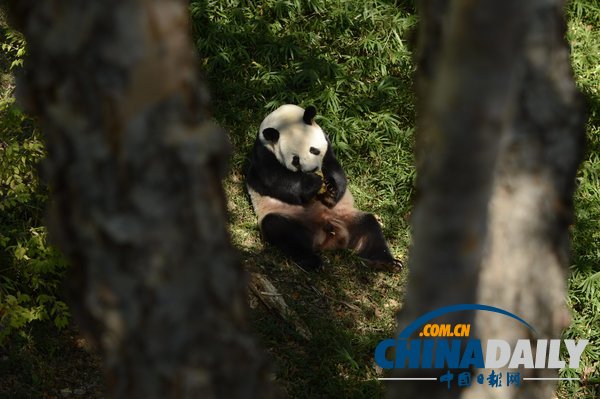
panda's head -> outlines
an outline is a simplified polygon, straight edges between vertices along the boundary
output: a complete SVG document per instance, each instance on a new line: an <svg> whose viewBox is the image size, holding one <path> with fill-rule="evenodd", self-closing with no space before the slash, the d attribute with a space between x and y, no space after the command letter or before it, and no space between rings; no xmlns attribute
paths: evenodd
<svg viewBox="0 0 600 399"><path fill-rule="evenodd" d="M323 130L313 121L317 111L313 105L304 109L296 105L288 104L280 107L267 116L260 125L259 132L259 140L268 150L272 152L280 163L291 171L314 172L321 169L324 156L328 148L328 142Z"/></svg>

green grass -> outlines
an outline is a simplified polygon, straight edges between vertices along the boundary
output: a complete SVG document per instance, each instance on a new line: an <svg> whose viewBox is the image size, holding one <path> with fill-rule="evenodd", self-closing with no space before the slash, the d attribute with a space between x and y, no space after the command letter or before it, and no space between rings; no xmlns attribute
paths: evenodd
<svg viewBox="0 0 600 399"><path fill-rule="evenodd" d="M254 214L244 194L242 168L254 142L260 122L269 111L284 103L316 106L319 112L317 121L329 135L338 156L349 177L350 187L358 207L379 215L393 252L399 259L405 259L410 238L408 220L414 188L414 100L412 90L413 68L407 40L416 22L412 8L381 1L272 1L257 2L211 0L191 2L192 21L204 73L212 92L215 119L229 131L234 150L231 173L225 182L231 216L230 226L234 243L240 249L247 269L264 273L308 326L314 336L309 342L303 340L290 325L257 304L252 312L253 326L273 356L278 382L292 398L369 398L381 396L383 386L378 382L372 352L379 340L393 335L396 327L395 314L401 307L406 274L370 270L356 257L344 251L326 254L328 262L323 273L306 274L261 242Z"/></svg>
<svg viewBox="0 0 600 399"><path fill-rule="evenodd" d="M572 263L567 302L571 310L572 318L571 326L564 333L565 338L585 338L591 340L582 357L582 362L578 371L562 370L561 376L587 379L600 377L600 6L592 2L580 0L571 3L568 37L571 44L572 54L572 62L578 86L587 99L589 118L587 129L587 149L577 177L578 186L575 195L575 222L572 232ZM599 397L600 393L600 385L581 386L578 382L561 383L558 393L561 397L578 399Z"/></svg>

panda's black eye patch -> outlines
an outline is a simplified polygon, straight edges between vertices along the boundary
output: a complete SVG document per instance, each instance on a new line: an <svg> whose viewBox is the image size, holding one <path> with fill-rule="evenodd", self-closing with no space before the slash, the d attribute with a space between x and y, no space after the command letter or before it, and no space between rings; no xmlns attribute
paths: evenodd
<svg viewBox="0 0 600 399"><path fill-rule="evenodd" d="M273 128L267 128L263 130L263 135L265 139L273 143L275 143L278 141L280 134L278 130Z"/></svg>
<svg viewBox="0 0 600 399"><path fill-rule="evenodd" d="M314 147L310 147L309 152L314 155L318 155L320 154L320 150Z"/></svg>

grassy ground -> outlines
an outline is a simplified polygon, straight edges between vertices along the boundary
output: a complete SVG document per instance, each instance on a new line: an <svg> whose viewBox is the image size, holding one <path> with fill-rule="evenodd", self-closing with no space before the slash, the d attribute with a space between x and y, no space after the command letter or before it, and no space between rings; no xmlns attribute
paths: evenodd
<svg viewBox="0 0 600 399"><path fill-rule="evenodd" d="M237 1L192 2L192 12L199 50L214 99L215 118L229 130L234 149L231 174L225 183L229 201L232 236L249 270L265 273L313 334L311 341L303 340L291 326L253 301L252 321L264 344L273 355L278 382L293 398L369 398L381 396L382 388L378 381L372 353L379 340L393 335L395 327L394 315L401 305L405 281L405 273L377 272L364 266L358 258L343 251L328 254L324 273L307 274L261 242L252 209L243 191L242 167L256 136L258 126L266 113L283 103L314 104L319 111L318 122L330 135L339 158L349 177L350 188L359 207L379 215L393 252L400 259L405 259L409 240L409 215L415 175L413 154L414 110L411 86L412 67L407 38L416 21L411 9L380 1L264 1L254 8Z"/></svg>
<svg viewBox="0 0 600 399"><path fill-rule="evenodd" d="M319 112L318 122L328 132L347 175L358 206L379 216L394 254L405 261L410 240L409 222L415 175L413 152L414 116L410 39L416 20L411 1L337 0L268 0L257 2L238 0L192 0L190 4L194 33L205 77L212 91L215 119L229 131L234 148L231 171L225 182L230 213L232 238L248 270L265 274L308 327L313 337L308 341L299 335L293 325L265 309L257 299L250 296L252 326L273 358L278 383L294 398L379 398L384 388L376 379L380 372L373 363L373 351L378 341L395 334L395 314L401 306L407 275L368 269L353 255L343 251L329 253L324 272L307 274L261 242L252 210L243 190L242 166L255 138L259 122L271 110L284 103L315 104ZM589 102L588 149L578 175L572 263L568 301L573 313L573 324L565 333L566 337L592 339L576 375L585 378L600 375L600 229L600 17L600 11L593 1L577 0L570 4L569 38L577 81ZM0 398L37 397L60 394L60 389L85 389L88 395L99 395L95 383L98 379L96 358L86 355L80 342L68 328L49 342L42 339L45 323L35 322L0 352ZM575 383L561 385L558 392L560 398L595 398L599 393L596 388ZM12 80L4 74L15 54L0 59L2 63L2 100L12 89ZM58 367L63 351L72 354L81 371ZM11 236L0 248L10 257L21 241ZM23 232L29 232L34 219L39 224L39 218L23 221ZM10 131L0 129L0 142L9 142ZM14 259L14 267L25 267L24 259Z"/></svg>
<svg viewBox="0 0 600 399"><path fill-rule="evenodd" d="M27 337L15 337L7 345L0 347L0 399L23 399L28 398L35 399L78 398L92 399L105 397L103 376L99 357L93 354L85 340L81 337L75 327L59 331L50 323L36 323L27 332Z"/></svg>
<svg viewBox="0 0 600 399"><path fill-rule="evenodd" d="M559 388L559 396L565 398L596 398L600 397L600 317L600 120L600 7L596 2L574 1L570 6L570 15L568 36L572 50L572 61L577 83L587 100L589 116L587 131L587 150L577 176L578 187L575 196L575 221L572 237L572 262L567 301L572 311L572 324L564 333L565 338L588 338L591 342L584 353L583 362L578 371L563 370L560 376L569 377L596 378L596 385L582 386L577 382L563 383Z"/></svg>

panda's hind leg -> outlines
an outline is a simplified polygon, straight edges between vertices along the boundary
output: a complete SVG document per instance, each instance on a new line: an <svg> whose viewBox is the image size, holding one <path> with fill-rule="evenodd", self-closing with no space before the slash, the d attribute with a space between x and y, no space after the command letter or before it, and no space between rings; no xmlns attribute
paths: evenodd
<svg viewBox="0 0 600 399"><path fill-rule="evenodd" d="M263 218L260 226L264 240L277 248L304 269L309 270L314 270L322 267L322 260L313 247L313 237L309 229L305 226L292 218L276 213L270 213Z"/></svg>
<svg viewBox="0 0 600 399"><path fill-rule="evenodd" d="M375 264L394 266L401 266L400 262L394 258L388 247L379 223L372 214L363 212L358 212L352 219L348 226L348 229L350 238L348 247L356 251L360 257Z"/></svg>

